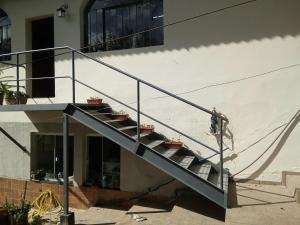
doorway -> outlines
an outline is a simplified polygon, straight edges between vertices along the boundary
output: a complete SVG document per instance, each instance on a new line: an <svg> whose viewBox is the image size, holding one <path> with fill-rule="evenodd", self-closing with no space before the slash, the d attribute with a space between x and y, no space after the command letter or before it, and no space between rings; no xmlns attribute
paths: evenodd
<svg viewBox="0 0 300 225"><path fill-rule="evenodd" d="M32 32L32 49L34 50L38 49L53 48L54 46L54 17L44 18L45 19L34 20L31 22ZM47 77L54 78L55 74L54 65L54 51L46 51L40 52L32 53L32 78L40 78ZM43 80L32 80L32 97L40 98L44 98L55 97L55 79L45 79Z"/></svg>
<svg viewBox="0 0 300 225"><path fill-rule="evenodd" d="M93 185L108 189L120 189L120 146L115 143L104 137L94 136L89 136L87 141L88 145L88 174L86 184Z"/></svg>

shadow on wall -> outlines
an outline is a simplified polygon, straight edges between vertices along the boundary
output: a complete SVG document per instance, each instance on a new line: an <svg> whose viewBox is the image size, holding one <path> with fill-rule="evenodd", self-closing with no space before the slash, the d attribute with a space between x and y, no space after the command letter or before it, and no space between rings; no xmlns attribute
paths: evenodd
<svg viewBox="0 0 300 225"><path fill-rule="evenodd" d="M0 128L0 132L2 133L11 141L25 153L29 156L30 156L30 152L26 149L26 147L21 144L12 136L1 127Z"/></svg>
<svg viewBox="0 0 300 225"><path fill-rule="evenodd" d="M252 147L259 143L270 135L272 134L279 129L283 128L282 130L266 149L264 151L262 154L247 166L238 172L232 175L232 177L233 177L243 172L252 166L271 149L276 142L278 142L273 151L263 164L247 178L240 179L243 180L253 180L259 177L270 164L271 164L282 149L287 140L292 132L300 121L300 110L298 110L288 123L285 123L277 127L244 149L237 153L230 156L228 157L231 158L235 158L242 153L249 150Z"/></svg>
<svg viewBox="0 0 300 225"><path fill-rule="evenodd" d="M277 137L268 147L263 153L260 157L264 154L274 145L277 140L278 142L270 156L267 159L257 170L250 175L247 179L255 179L260 176L265 169L271 164L282 149L290 135L295 128L298 124L300 120L300 110L297 111L297 112L290 121L280 133Z"/></svg>
<svg viewBox="0 0 300 225"><path fill-rule="evenodd" d="M280 0L275 2L272 0L260 0L248 4L218 12L171 26L164 27L164 44L160 46L155 46L131 49L90 53L95 57L103 57L123 55L132 55L177 50L184 49L189 50L193 48L205 47L229 44L265 40L263 39L283 38L291 36L295 37L300 35L300 29L299 22L300 18L298 10L300 3L294 0ZM176 3L169 1L165 1L165 25L207 13L243 2L234 0L230 3L217 1L201 1L193 0L186 4L186 2L177 0ZM55 58L59 61L70 59L71 54ZM84 0L81 9L82 13L87 0ZM83 21L81 21L81 30L84 30ZM77 48L80 46L71 46ZM80 59L80 56L75 57Z"/></svg>
<svg viewBox="0 0 300 225"><path fill-rule="evenodd" d="M212 46L213 45L218 45L253 41L254 40L271 39L277 37L284 38L288 36L298 36L300 32L299 20L300 18L298 10L300 2L291 0L286 1L282 0L274 2L273 0L265 0L256 2L219 12L165 28L165 44L161 46L141 48L126 50L95 53L95 56L127 55L134 54L141 54L149 52L178 50ZM188 6L185 1L176 1L176 5L171 1L165 1L165 11L165 25L188 18L210 12L242 2L233 1L231 3L222 3L219 1L195 1L190 1Z"/></svg>
<svg viewBox="0 0 300 225"><path fill-rule="evenodd" d="M279 192L271 191L267 190L267 187L263 186L252 186L246 183L237 183L233 181L232 180L229 184L229 195L228 204L230 208L235 208L248 206L252 206L275 205L279 204L278 205L282 206L282 204L286 204L296 202L294 196L282 194L278 193Z"/></svg>

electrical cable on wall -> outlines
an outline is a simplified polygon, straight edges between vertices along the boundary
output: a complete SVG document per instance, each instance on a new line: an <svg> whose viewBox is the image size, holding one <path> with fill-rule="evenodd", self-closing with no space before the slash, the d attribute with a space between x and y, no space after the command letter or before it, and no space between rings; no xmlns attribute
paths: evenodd
<svg viewBox="0 0 300 225"><path fill-rule="evenodd" d="M253 161L247 166L238 172L230 176L233 177L234 177L239 174L243 172L252 166L267 153L276 142L288 128L292 123L300 114L300 108L296 113L291 119L285 126L283 129L276 137L271 143L265 151L261 154Z"/></svg>
<svg viewBox="0 0 300 225"><path fill-rule="evenodd" d="M155 30L173 26L176 25L190 21L195 20L199 18L217 13L248 4L259 1L260 0L249 0L251 1L247 1L229 6L225 7L215 10L200 14L199 15L187 18L173 22L160 26L155 27L138 32L127 35L121 37L110 39L104 42L99 43L95 45L93 45L85 46L81 48L75 49L76 51L80 51L84 50L88 48L95 47L102 45L111 43L112 42L117 41L131 37L132 37L145 33L150 32ZM19 66L23 66L28 64L32 64L32 63L41 61L58 56L64 55L73 52L71 51L65 51L65 52L42 58L38 60L31 61L20 64ZM15 67L16 66L13 66L0 70L1 71L7 70Z"/></svg>

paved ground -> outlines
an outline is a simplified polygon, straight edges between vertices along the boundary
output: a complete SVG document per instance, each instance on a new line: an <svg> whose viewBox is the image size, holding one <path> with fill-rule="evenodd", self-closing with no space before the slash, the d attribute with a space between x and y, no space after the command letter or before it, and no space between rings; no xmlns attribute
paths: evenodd
<svg viewBox="0 0 300 225"><path fill-rule="evenodd" d="M233 207L225 211L217 207L201 197L193 195L188 195L180 197L177 201L175 205L168 207L170 208L152 205L135 205L130 208L124 209L98 208L91 208L88 210L74 210L76 219L76 224L85 225L108 225L112 224L121 225L185 225L300 225L300 204L296 203L293 192L282 186L257 185L240 183L232 186L230 191L233 197L228 203ZM58 220L53 215L51 219L56 225ZM135 219L143 219L147 219L138 223Z"/></svg>

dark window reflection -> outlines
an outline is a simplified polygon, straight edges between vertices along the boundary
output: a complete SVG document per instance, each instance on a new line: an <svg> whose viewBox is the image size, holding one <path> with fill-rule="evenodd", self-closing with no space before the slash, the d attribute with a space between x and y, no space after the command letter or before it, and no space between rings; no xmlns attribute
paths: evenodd
<svg viewBox="0 0 300 225"><path fill-rule="evenodd" d="M6 13L2 10L0 8L0 54L6 54L11 52L11 22L9 18ZM4 57L0 57L0 61L10 60L12 58L9 56L2 56Z"/></svg>
<svg viewBox="0 0 300 225"><path fill-rule="evenodd" d="M144 31L163 25L163 0L142 0L138 1L134 0L94 0L88 7L86 13L86 45L90 46L88 49L89 52L122 49L136 48L149 46L162 45L164 37L163 32L163 28L152 30L147 32L143 32ZM132 36L133 34L138 32L142 32L144 33Z"/></svg>

